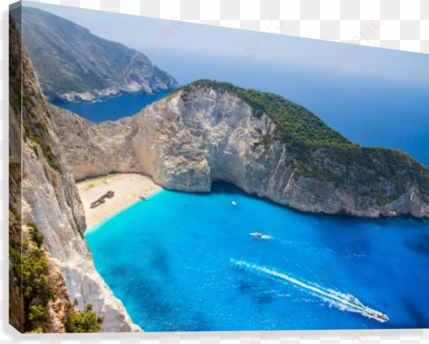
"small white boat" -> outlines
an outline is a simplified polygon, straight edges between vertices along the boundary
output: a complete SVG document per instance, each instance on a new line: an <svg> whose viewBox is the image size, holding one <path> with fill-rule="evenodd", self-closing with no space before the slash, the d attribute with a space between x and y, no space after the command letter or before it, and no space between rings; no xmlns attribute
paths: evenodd
<svg viewBox="0 0 429 344"><path fill-rule="evenodd" d="M232 205L235 206L237 206L236 202L232 201Z"/></svg>
<svg viewBox="0 0 429 344"><path fill-rule="evenodd" d="M386 322L389 321L389 317L386 315L382 313L377 313L377 318L381 319L382 322Z"/></svg>
<svg viewBox="0 0 429 344"><path fill-rule="evenodd" d="M148 198L144 196L140 196L140 199L145 200L146 200L147 202Z"/></svg>
<svg viewBox="0 0 429 344"><path fill-rule="evenodd" d="M262 236L262 234L257 232L253 233L249 233L250 236L253 237L261 238Z"/></svg>

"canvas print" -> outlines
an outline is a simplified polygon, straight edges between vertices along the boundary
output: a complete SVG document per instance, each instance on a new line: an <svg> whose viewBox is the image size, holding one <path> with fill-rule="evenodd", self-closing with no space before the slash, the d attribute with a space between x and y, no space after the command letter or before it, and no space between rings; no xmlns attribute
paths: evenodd
<svg viewBox="0 0 429 344"><path fill-rule="evenodd" d="M20 1L10 7L10 33L9 268L9 322L22 333L85 332L246 331L423 328L429 326L429 132L428 55L363 46L362 42L383 29L383 22L376 16L346 44L274 34L285 22L274 16L260 32L181 22L177 16L167 20Z"/></svg>

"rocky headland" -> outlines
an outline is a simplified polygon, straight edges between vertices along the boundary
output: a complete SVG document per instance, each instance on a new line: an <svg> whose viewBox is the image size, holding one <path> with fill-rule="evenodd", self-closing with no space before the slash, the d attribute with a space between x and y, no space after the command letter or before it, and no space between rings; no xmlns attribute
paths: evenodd
<svg viewBox="0 0 429 344"><path fill-rule="evenodd" d="M155 183L169 189L190 192L209 192L213 181L221 180L232 183L246 192L304 212L327 214L348 214L353 216L369 218L411 216L418 218L429 218L429 169L402 151L389 149L360 147L328 127L318 117L299 105L288 101L276 95L252 90L245 90L228 84L202 80L181 88L159 101L148 106L135 116L96 124L86 120L64 109L49 105L49 109L56 123L70 167L76 180L118 172L134 172L151 176Z"/></svg>
<svg viewBox="0 0 429 344"><path fill-rule="evenodd" d="M162 90L174 89L179 86L178 82L170 75L153 64L146 55L118 43L106 40L94 35L80 24L85 25L80 18L65 19L39 9L24 6L11 12L22 31L23 43L37 73L44 95L49 101L65 102L94 101L103 96L114 96L124 93L139 93L152 94Z"/></svg>

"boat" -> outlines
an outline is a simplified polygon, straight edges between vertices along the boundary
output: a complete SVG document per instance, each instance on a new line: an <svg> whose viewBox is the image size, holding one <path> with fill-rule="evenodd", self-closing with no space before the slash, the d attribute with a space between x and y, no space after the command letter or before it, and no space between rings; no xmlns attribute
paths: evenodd
<svg viewBox="0 0 429 344"><path fill-rule="evenodd" d="M389 319L388 316L382 313L377 313L377 318L384 320L386 323Z"/></svg>
<svg viewBox="0 0 429 344"><path fill-rule="evenodd" d="M141 194L140 199L145 200L146 200L147 202L148 198L142 195Z"/></svg>
<svg viewBox="0 0 429 344"><path fill-rule="evenodd" d="M105 203L105 199L102 197L97 200L91 203L90 208L92 208L90 209L95 208L104 203Z"/></svg>
<svg viewBox="0 0 429 344"><path fill-rule="evenodd" d="M232 201L232 205L235 206L237 206L236 202Z"/></svg>
<svg viewBox="0 0 429 344"><path fill-rule="evenodd" d="M114 197L114 191L109 191L102 197L106 197L110 199Z"/></svg>
<svg viewBox="0 0 429 344"><path fill-rule="evenodd" d="M262 237L262 234L257 232L253 233L248 234L252 237L256 237L258 238Z"/></svg>
<svg viewBox="0 0 429 344"><path fill-rule="evenodd" d="M91 203L90 208L92 209L97 207L102 204L102 203L97 200L97 201Z"/></svg>

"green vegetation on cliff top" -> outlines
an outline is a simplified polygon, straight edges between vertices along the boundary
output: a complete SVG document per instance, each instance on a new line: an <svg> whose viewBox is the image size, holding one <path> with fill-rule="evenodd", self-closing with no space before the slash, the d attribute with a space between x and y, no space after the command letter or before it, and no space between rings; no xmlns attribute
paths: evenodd
<svg viewBox="0 0 429 344"><path fill-rule="evenodd" d="M399 150L376 147L364 147L354 144L342 135L329 127L318 117L300 105L287 100L281 96L252 89L243 89L232 84L204 79L176 89L172 94L182 90L181 99L185 102L192 100L192 91L204 88L210 88L222 93L227 92L235 94L241 99L252 107L255 117L261 117L264 113L278 126L273 134L262 132L260 128L254 128L260 133L260 139L256 144L262 144L267 155L273 140L285 143L288 152L293 156L292 161L298 167L295 177L303 176L313 178L323 182L332 182L338 187L347 188L351 191L356 191L359 187L361 194L373 197L375 202L380 206L396 199L414 185L421 196L429 200L429 169L407 154ZM394 186L388 189L381 184L388 181Z"/></svg>
<svg viewBox="0 0 429 344"><path fill-rule="evenodd" d="M327 146L338 145L352 145L352 143L342 135L328 127L323 121L305 108L282 97L271 93L266 93L251 89L247 90L233 85L229 83L213 81L204 79L195 82L186 86L179 88L183 90L182 99L187 101L187 98L193 88L209 87L220 92L232 92L238 96L253 108L255 116L260 117L264 113L268 115L278 126L274 139L282 141L286 143L296 143L302 145Z"/></svg>

